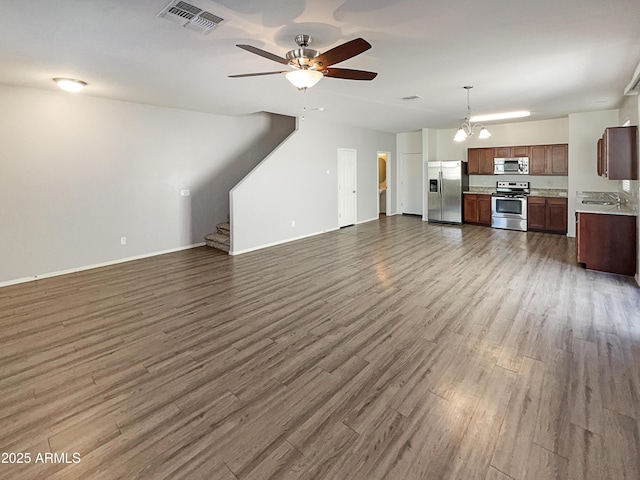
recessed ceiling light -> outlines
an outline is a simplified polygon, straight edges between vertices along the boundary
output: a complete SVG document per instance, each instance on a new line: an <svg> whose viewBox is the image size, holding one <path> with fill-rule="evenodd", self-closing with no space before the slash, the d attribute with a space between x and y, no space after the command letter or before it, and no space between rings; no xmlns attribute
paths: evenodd
<svg viewBox="0 0 640 480"><path fill-rule="evenodd" d="M485 122L489 121L509 119L525 117L530 116L530 111L515 111L513 112L507 112L494 114L480 115L472 116L469 121L476 122Z"/></svg>
<svg viewBox="0 0 640 480"><path fill-rule="evenodd" d="M86 82L80 80L65 78L54 78L53 81L55 81L58 87L67 92L76 93L82 90L87 84Z"/></svg>

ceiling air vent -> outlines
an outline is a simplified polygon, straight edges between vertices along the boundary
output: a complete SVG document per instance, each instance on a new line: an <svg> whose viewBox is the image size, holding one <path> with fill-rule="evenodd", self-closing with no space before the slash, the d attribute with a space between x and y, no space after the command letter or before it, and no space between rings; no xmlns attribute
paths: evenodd
<svg viewBox="0 0 640 480"><path fill-rule="evenodd" d="M173 0L156 16L165 18L181 25L186 28L205 34L209 33L219 24L224 20L210 12L206 11L198 6L179 0Z"/></svg>

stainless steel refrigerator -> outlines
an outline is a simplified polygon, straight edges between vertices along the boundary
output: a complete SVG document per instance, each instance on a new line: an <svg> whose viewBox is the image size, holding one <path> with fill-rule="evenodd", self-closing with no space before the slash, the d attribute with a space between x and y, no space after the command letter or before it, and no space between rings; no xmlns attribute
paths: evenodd
<svg viewBox="0 0 640 480"><path fill-rule="evenodd" d="M462 223L462 214L463 192L468 190L468 177L465 163L461 161L428 161L427 179L428 222Z"/></svg>

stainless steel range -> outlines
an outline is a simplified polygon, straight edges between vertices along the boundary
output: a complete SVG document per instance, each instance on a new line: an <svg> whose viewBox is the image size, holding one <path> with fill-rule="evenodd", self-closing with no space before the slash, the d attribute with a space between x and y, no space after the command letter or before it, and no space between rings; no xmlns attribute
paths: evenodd
<svg viewBox="0 0 640 480"><path fill-rule="evenodd" d="M497 181L496 192L492 194L492 227L497 228L523 231L527 231L527 196L530 192L530 186L529 182L519 182Z"/></svg>

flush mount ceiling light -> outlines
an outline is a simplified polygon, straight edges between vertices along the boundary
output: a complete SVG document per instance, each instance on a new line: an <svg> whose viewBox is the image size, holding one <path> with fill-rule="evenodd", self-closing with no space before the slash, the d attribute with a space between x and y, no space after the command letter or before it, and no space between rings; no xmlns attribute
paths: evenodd
<svg viewBox="0 0 640 480"><path fill-rule="evenodd" d="M492 134L482 125L477 123L473 125L471 118L471 112L469 100L470 90L474 87L468 85L463 87L467 92L467 115L458 130L454 138L454 141L461 142L465 140L465 139L474 135L476 129L479 129L478 138L483 139L489 138Z"/></svg>
<svg viewBox="0 0 640 480"><path fill-rule="evenodd" d="M294 70L289 72L285 74L286 79L300 90L305 90L315 85L324 76L322 72L316 70L302 69Z"/></svg>
<svg viewBox="0 0 640 480"><path fill-rule="evenodd" d="M492 114L472 116L469 121L476 122L481 122L499 120L519 118L531 116L529 111L515 111L513 112L508 112Z"/></svg>
<svg viewBox="0 0 640 480"><path fill-rule="evenodd" d="M87 84L86 82L80 80L65 78L53 78L53 80L58 86L58 87L67 92L76 93L82 90Z"/></svg>

